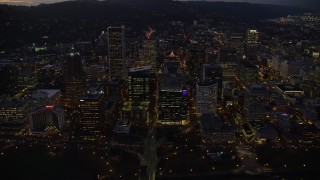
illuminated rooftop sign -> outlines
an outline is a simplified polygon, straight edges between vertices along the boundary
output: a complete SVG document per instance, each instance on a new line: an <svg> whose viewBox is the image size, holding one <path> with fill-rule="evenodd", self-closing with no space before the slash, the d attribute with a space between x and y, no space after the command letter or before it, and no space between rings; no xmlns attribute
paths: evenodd
<svg viewBox="0 0 320 180"><path fill-rule="evenodd" d="M187 96L187 90L183 90L182 93L183 96Z"/></svg>
<svg viewBox="0 0 320 180"><path fill-rule="evenodd" d="M54 108L54 106L50 105L46 105L46 110L53 110Z"/></svg>

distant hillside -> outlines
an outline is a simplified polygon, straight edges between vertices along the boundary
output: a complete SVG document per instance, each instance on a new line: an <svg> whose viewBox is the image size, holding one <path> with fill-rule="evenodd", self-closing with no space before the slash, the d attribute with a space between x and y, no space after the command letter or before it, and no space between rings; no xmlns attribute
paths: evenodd
<svg viewBox="0 0 320 180"><path fill-rule="evenodd" d="M296 14L299 14L311 11L303 8L290 7L277 5L259 4L254 4L242 2L217 2L195 1L189 1L184 3L196 11L200 12L204 15L212 16L217 15L236 17L244 21L251 22L284 16Z"/></svg>
<svg viewBox="0 0 320 180"><path fill-rule="evenodd" d="M44 4L29 7L23 6L0 5L0 49L8 49L20 46L27 43L37 42L41 42L43 36L49 36L46 42L50 43L61 42L72 42L78 40L93 40L108 25L126 24L139 30L148 25L158 25L174 20L188 21L190 22L201 17L225 20L222 18L231 19L237 19L244 22L253 23L265 19L302 13L307 11L306 10L281 6L256 4L242 3L210 2L195 1L189 2L166 0L123 0L87 1L70 1L51 4Z"/></svg>
<svg viewBox="0 0 320 180"><path fill-rule="evenodd" d="M171 19L174 20L185 20L192 17L192 15L189 10L184 3L167 0L112 0L110 1L74 1L64 2L52 4L42 5L34 7L30 7L29 11L33 14L42 17L61 18L84 19L106 20L113 21L143 21L141 22Z"/></svg>
<svg viewBox="0 0 320 180"><path fill-rule="evenodd" d="M32 15L45 18L60 18L83 19L110 20L116 21L123 20L127 21L131 20L148 21L165 20L169 19L174 20L182 20L193 19L197 16L212 16L219 15L237 17L242 20L251 22L271 18L306 12L309 11L301 8L285 7L286 6L257 4L243 3L217 2L195 1L184 2L180 1L164 0L110 0L106 1L70 1L51 4L44 4L37 6L27 7L23 8L18 6L7 6L0 5L0 10L1 14L11 12L20 13L24 12L28 15ZM6 8L10 7L11 11Z"/></svg>

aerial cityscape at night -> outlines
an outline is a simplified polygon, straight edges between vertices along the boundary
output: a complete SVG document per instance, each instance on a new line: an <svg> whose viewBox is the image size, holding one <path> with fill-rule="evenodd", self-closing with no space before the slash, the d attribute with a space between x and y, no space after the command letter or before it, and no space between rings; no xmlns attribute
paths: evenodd
<svg viewBox="0 0 320 180"><path fill-rule="evenodd" d="M312 0L303 2L295 1L250 0L226 2L203 1L143 0L115 0L41 1L37 0L23 1L0 0L0 180L24 179L91 180L122 179L126 180L207 179L317 179L320 165L320 3Z"/></svg>

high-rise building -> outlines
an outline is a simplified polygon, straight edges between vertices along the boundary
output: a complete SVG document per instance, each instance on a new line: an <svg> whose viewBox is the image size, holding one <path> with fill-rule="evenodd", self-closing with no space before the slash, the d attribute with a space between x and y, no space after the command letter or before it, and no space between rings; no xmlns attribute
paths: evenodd
<svg viewBox="0 0 320 180"><path fill-rule="evenodd" d="M151 64L147 66L139 67L135 68L131 68L129 69L128 78L128 89L129 101L136 102L149 101L150 99L150 80L149 76L151 68Z"/></svg>
<svg viewBox="0 0 320 180"><path fill-rule="evenodd" d="M259 38L259 32L256 30L252 29L248 29L246 35L245 51L245 55L247 58L247 59L255 61L256 60L258 56L258 52L260 43Z"/></svg>
<svg viewBox="0 0 320 180"><path fill-rule="evenodd" d="M178 55L175 54L178 54L173 51L169 51L171 52L167 54L166 55L164 59L164 64L169 63L176 63L180 66L181 64L180 59Z"/></svg>
<svg viewBox="0 0 320 180"><path fill-rule="evenodd" d="M246 85L255 84L259 82L259 73L256 67L256 66L253 65L246 60L241 60L239 64L238 74L237 76L239 81L244 85Z"/></svg>
<svg viewBox="0 0 320 180"><path fill-rule="evenodd" d="M182 125L188 123L189 118L188 115L188 105L187 101L188 93L186 88L184 88L185 80L184 75L177 73L173 73L172 70L170 74L163 74L160 78L159 102L159 121L161 124L176 125Z"/></svg>
<svg viewBox="0 0 320 180"><path fill-rule="evenodd" d="M85 75L81 59L80 54L77 52L72 48L70 52L67 57L64 61L64 66L65 86L66 84L64 103L65 101L65 106L72 109L77 109L79 108L79 104L80 96L84 93L85 85Z"/></svg>
<svg viewBox="0 0 320 180"><path fill-rule="evenodd" d="M219 48L219 57L218 55L219 62L220 64L229 63L233 63L231 64L237 63L237 59L238 55L237 54L237 50L235 48L225 47L223 48Z"/></svg>
<svg viewBox="0 0 320 180"><path fill-rule="evenodd" d="M258 45L259 43L259 32L257 30L253 29L248 29L246 35L246 44L247 46Z"/></svg>
<svg viewBox="0 0 320 180"><path fill-rule="evenodd" d="M8 60L0 60L0 78L1 84L0 89L0 93L6 93L11 95L11 96L17 93L18 93L17 79L18 73L19 72L17 68L12 61Z"/></svg>
<svg viewBox="0 0 320 180"><path fill-rule="evenodd" d="M231 144L235 142L236 142L236 138L232 128L224 128L223 126L223 122L221 118L218 114L214 113L204 113L200 118L200 129L202 141L204 143L208 146L216 146L217 144L221 145L222 144Z"/></svg>
<svg viewBox="0 0 320 180"><path fill-rule="evenodd" d="M266 110L267 103L269 100L269 95L268 90L260 85L252 85L246 87L246 93L244 99L244 110L243 108L245 120L247 122L251 121L255 121L259 122L266 118L267 113Z"/></svg>
<svg viewBox="0 0 320 180"><path fill-rule="evenodd" d="M230 36L228 44L228 46L235 48L237 50L237 54L240 56L243 56L244 54L244 46L245 42L244 42L245 40L243 36L244 35L239 34L235 34L232 36Z"/></svg>
<svg viewBox="0 0 320 180"><path fill-rule="evenodd" d="M191 77L195 76L199 78L200 80L201 76L202 68L203 64L205 64L206 56L206 52L204 47L200 44L196 42L192 42L194 43L189 44L187 50L187 54L186 65L187 71Z"/></svg>
<svg viewBox="0 0 320 180"><path fill-rule="evenodd" d="M102 31L100 35L99 34L99 38L96 41L96 48L95 50L96 54L98 57L100 63L105 63L105 58L107 55L107 44L108 46L107 32L103 31Z"/></svg>
<svg viewBox="0 0 320 180"><path fill-rule="evenodd" d="M1 119L5 121L17 121L24 122L26 115L26 108L27 108L26 104L25 104L21 102L9 101L5 101L0 103L0 119Z"/></svg>
<svg viewBox="0 0 320 180"><path fill-rule="evenodd" d="M162 68L162 73L168 74L169 73L170 75L171 71L176 74L176 72L181 73L181 64L182 64L180 60L179 56L177 56L172 50L169 54L164 57L164 60Z"/></svg>
<svg viewBox="0 0 320 180"><path fill-rule="evenodd" d="M30 127L31 132L35 134L40 134L38 133L45 134L58 133L63 131L65 127L65 122L64 109L59 105L55 103L51 103L44 106L41 106L28 113L28 116Z"/></svg>
<svg viewBox="0 0 320 180"><path fill-rule="evenodd" d="M303 75L303 70L302 68L309 65L308 62L297 60L283 60L280 64L280 70L279 75L284 78L286 78L290 76L296 76ZM300 71L302 71L301 73L300 75Z"/></svg>
<svg viewBox="0 0 320 180"><path fill-rule="evenodd" d="M161 124L176 125L180 125L185 124L188 120L187 96L187 90L177 86L178 87L165 88L165 87L160 90L159 107L159 120Z"/></svg>
<svg viewBox="0 0 320 180"><path fill-rule="evenodd" d="M206 50L206 58L205 62L209 64L218 64L218 62L219 50L217 48L207 47Z"/></svg>
<svg viewBox="0 0 320 180"><path fill-rule="evenodd" d="M318 83L320 86L320 65L318 64L315 68L315 72L314 81Z"/></svg>
<svg viewBox="0 0 320 180"><path fill-rule="evenodd" d="M217 88L217 101L220 102L221 102L222 92L222 79L223 75L221 65L217 64L214 65L210 64L204 64L203 67L203 76L202 81L213 81L217 82L218 87Z"/></svg>
<svg viewBox="0 0 320 180"><path fill-rule="evenodd" d="M141 43L136 40L135 38L131 39L127 38L126 41L126 43L128 47L128 58L131 59L138 60L139 58L139 52L141 44Z"/></svg>
<svg viewBox="0 0 320 180"><path fill-rule="evenodd" d="M104 82L104 91L107 96L111 97L115 97L119 99L120 100L125 100L129 98L127 98L128 90L127 85L125 80L119 79L114 79L106 82Z"/></svg>
<svg viewBox="0 0 320 180"><path fill-rule="evenodd" d="M125 44L125 26L121 26L117 27L111 26L112 27L108 27L108 51L109 71L109 79L125 79L126 71L126 54L125 49L126 51Z"/></svg>
<svg viewBox="0 0 320 180"><path fill-rule="evenodd" d="M223 81L235 81L237 72L237 65L238 61L237 50L234 48L220 48L219 51L219 62L222 68L223 76Z"/></svg>
<svg viewBox="0 0 320 180"><path fill-rule="evenodd" d="M196 101L197 113L200 117L203 113L215 113L216 111L217 101L218 87L218 83L213 81L203 81L199 83L197 83L196 88Z"/></svg>
<svg viewBox="0 0 320 180"><path fill-rule="evenodd" d="M124 103L123 112L123 119L131 119L134 121L142 123L147 123L149 120L149 116L150 92L151 79L150 77L151 65L140 67L135 68L131 68L129 69L128 78L128 97L129 95L128 101Z"/></svg>
<svg viewBox="0 0 320 180"><path fill-rule="evenodd" d="M47 65L39 69L39 70L37 74L38 86L40 88L44 88L53 87L56 83L55 81L56 79L52 77L55 77L55 73L58 71L56 67L53 65Z"/></svg>
<svg viewBox="0 0 320 180"><path fill-rule="evenodd" d="M147 39L149 40L144 40L142 45L142 49L139 51L139 55L138 66L145 66L150 65L152 66L151 73L156 74L158 69L157 68L157 51L156 42L155 40L151 40Z"/></svg>
<svg viewBox="0 0 320 180"><path fill-rule="evenodd" d="M31 89L32 87L36 87L38 84L37 78L34 73L30 72L19 72L18 76L17 77L17 85L18 89L23 90Z"/></svg>
<svg viewBox="0 0 320 180"><path fill-rule="evenodd" d="M86 82L93 83L99 83L107 79L106 76L106 71L105 67L101 64L94 63L96 64L90 64L90 65L86 67Z"/></svg>
<svg viewBox="0 0 320 180"><path fill-rule="evenodd" d="M98 86L93 86L88 88L86 92L82 97L81 95L80 104L80 109L81 115L80 120L78 124L78 134L80 138L81 139L87 141L96 141L100 139L102 135L104 126L104 101L103 88L97 85Z"/></svg>

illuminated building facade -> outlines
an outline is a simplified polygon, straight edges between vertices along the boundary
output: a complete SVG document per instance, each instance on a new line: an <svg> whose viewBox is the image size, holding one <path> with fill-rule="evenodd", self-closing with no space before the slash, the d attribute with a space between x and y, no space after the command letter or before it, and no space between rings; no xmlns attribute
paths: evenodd
<svg viewBox="0 0 320 180"><path fill-rule="evenodd" d="M226 82L235 81L237 72L237 65L238 61L237 50L234 48L220 48L219 51L219 62L221 66L223 74L223 81Z"/></svg>
<svg viewBox="0 0 320 180"><path fill-rule="evenodd" d="M79 53L77 52L72 48L70 53L68 55L64 62L64 72L66 88L65 93L65 99L64 99L66 107L72 109L77 109L79 108L79 104L80 96L84 93L85 85L85 72L84 74L81 58Z"/></svg>
<svg viewBox="0 0 320 180"><path fill-rule="evenodd" d="M92 64L86 67L86 82L92 83L96 83L101 82L107 78L106 75L106 70L104 66L100 64Z"/></svg>
<svg viewBox="0 0 320 180"><path fill-rule="evenodd" d="M202 142L209 146L220 144L231 144L236 142L236 138L234 133L232 129L224 128L223 129L223 124L222 120L218 114L214 113L204 113L201 115L200 122L200 130L201 134Z"/></svg>
<svg viewBox="0 0 320 180"><path fill-rule="evenodd" d="M26 108L27 110L27 108L26 104L20 102L6 101L2 101L4 102L0 102L0 136L3 135L7 136L8 135L14 135L20 131L23 128L27 114Z"/></svg>
<svg viewBox="0 0 320 180"><path fill-rule="evenodd" d="M122 134L128 134L130 131L131 125L131 121L127 120L121 120L117 121L115 128L115 133Z"/></svg>
<svg viewBox="0 0 320 180"><path fill-rule="evenodd" d="M260 85L252 85L246 87L246 93L244 99L244 109L243 109L246 122L247 121L254 121L259 122L265 119L267 114L266 109L267 102L269 101L269 94L267 90L268 89L266 89Z"/></svg>
<svg viewBox="0 0 320 180"><path fill-rule="evenodd" d="M217 48L207 47L206 48L206 58L205 62L209 64L217 64L218 62L218 58L219 50Z"/></svg>
<svg viewBox="0 0 320 180"><path fill-rule="evenodd" d="M200 44L196 42L192 42L192 43L188 45L187 50L186 68L188 73L190 74L188 75L192 77L194 76L198 78L201 78L201 76L203 64L205 64L206 56L206 52L204 47Z"/></svg>
<svg viewBox="0 0 320 180"><path fill-rule="evenodd" d="M128 88L127 87L126 81L121 79L114 79L112 80L107 81L109 82L105 82L105 89L106 95L116 97L122 100L127 99Z"/></svg>
<svg viewBox="0 0 320 180"><path fill-rule="evenodd" d="M258 55L259 45L260 45L259 36L259 32L256 30L252 29L248 29L246 33L245 53L245 56L250 60L256 60Z"/></svg>
<svg viewBox="0 0 320 180"><path fill-rule="evenodd" d="M229 43L228 41L229 46L235 48L237 50L237 54L241 56L245 55L244 54L244 40L245 40L243 36L239 34L240 35L234 35L229 38Z"/></svg>
<svg viewBox="0 0 320 180"><path fill-rule="evenodd" d="M181 88L182 87L178 87L176 88L163 88L160 90L159 107L159 117L160 123L164 124L173 125L180 125L184 123L184 121L187 121L188 119L187 99L186 90Z"/></svg>
<svg viewBox="0 0 320 180"><path fill-rule="evenodd" d="M17 67L16 67L12 61L8 60L4 59L6 60L0 60L0 79L2 87L0 91L2 93L6 93L12 95L16 94L18 91L17 81L18 71Z"/></svg>
<svg viewBox="0 0 320 180"><path fill-rule="evenodd" d="M164 57L164 62L165 63L161 64L161 73L167 74L170 73L171 70L173 70L173 71L181 73L181 62L179 56L178 56L172 51Z"/></svg>
<svg viewBox="0 0 320 180"><path fill-rule="evenodd" d="M181 125L187 123L189 118L188 115L188 110L187 99L188 93L186 89L182 87L184 87L184 76L181 74L163 74L160 79L159 102L159 120L161 124L176 125Z"/></svg>
<svg viewBox="0 0 320 180"><path fill-rule="evenodd" d="M140 67L135 68L131 68L129 69L128 78L128 102L125 102L123 109L123 118L129 118L135 121L142 122L144 123L149 121L149 112L150 94L150 90L151 78L150 77L151 65Z"/></svg>
<svg viewBox="0 0 320 180"><path fill-rule="evenodd" d="M45 134L58 133L63 131L65 127L65 122L64 109L60 106L57 104L53 103L43 106L42 106L28 113L28 117L29 121L30 129L33 134Z"/></svg>
<svg viewBox="0 0 320 180"><path fill-rule="evenodd" d="M35 73L27 72L20 72L18 76L17 77L17 85L18 89L22 90L30 88L36 87L38 83L37 78L34 74Z"/></svg>
<svg viewBox="0 0 320 180"><path fill-rule="evenodd" d="M38 87L40 88L44 88L51 87L54 83L55 85L55 79L51 77L55 77L56 72L58 72L58 68L56 66L52 65L45 65L47 66L43 66L37 73Z"/></svg>
<svg viewBox="0 0 320 180"><path fill-rule="evenodd" d="M84 140L85 141L94 141L99 140L102 134L104 126L104 106L104 101L103 88L99 86L92 86L94 87L89 87L87 91L80 99L80 109L81 115L80 120L78 124L78 132L80 139Z"/></svg>
<svg viewBox="0 0 320 180"><path fill-rule="evenodd" d="M149 101L150 93L150 81L149 74L151 69L151 65L146 66L134 68L130 68L129 70L128 79L128 89L129 101L138 102L145 101Z"/></svg>
<svg viewBox="0 0 320 180"><path fill-rule="evenodd" d="M216 112L217 101L218 87L218 83L213 81L204 81L196 84L196 101L197 113L200 117L203 113Z"/></svg>
<svg viewBox="0 0 320 180"><path fill-rule="evenodd" d="M204 64L203 67L203 74L202 81L213 81L217 82L217 101L220 102L221 102L222 92L222 79L223 75L221 65L217 64L214 65L210 64Z"/></svg>
<svg viewBox="0 0 320 180"><path fill-rule="evenodd" d="M108 34L108 51L109 71L109 79L125 79L126 68L125 53L125 26L114 27L112 26L107 28Z"/></svg>
<svg viewBox="0 0 320 180"><path fill-rule="evenodd" d="M256 66L252 65L252 64L245 60L241 60L243 61L240 61L238 74L237 76L240 82L245 85L255 84L259 82L259 74L257 70Z"/></svg>
<svg viewBox="0 0 320 180"><path fill-rule="evenodd" d="M150 65L152 66L151 73L155 74L158 73L157 70L157 52L156 41L154 40L149 40L149 39L143 41L142 48L139 52L139 57L138 66L145 66Z"/></svg>

